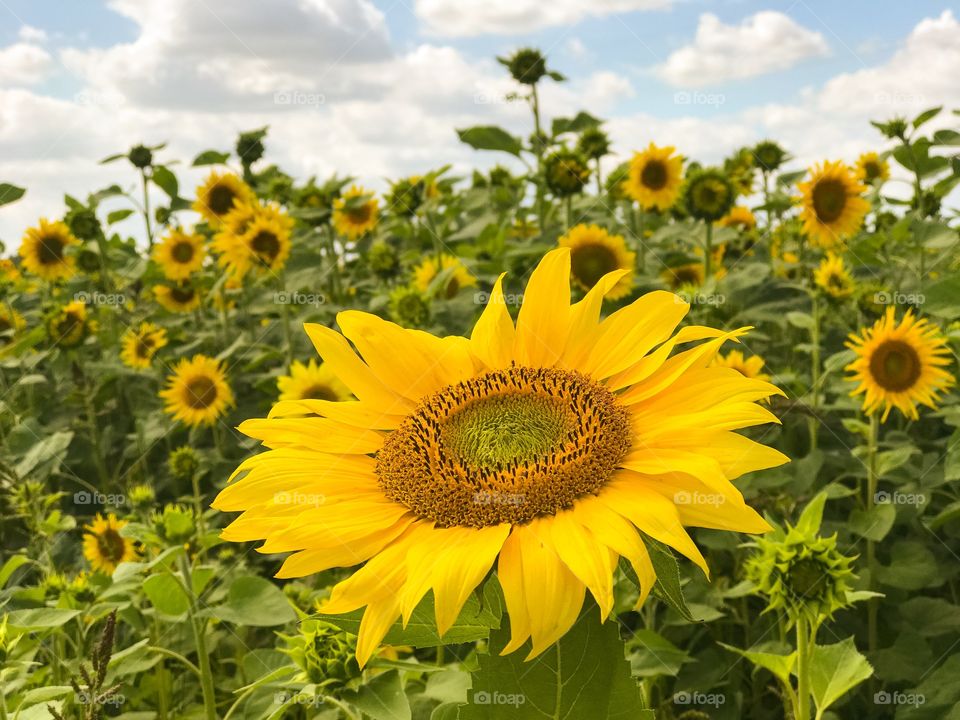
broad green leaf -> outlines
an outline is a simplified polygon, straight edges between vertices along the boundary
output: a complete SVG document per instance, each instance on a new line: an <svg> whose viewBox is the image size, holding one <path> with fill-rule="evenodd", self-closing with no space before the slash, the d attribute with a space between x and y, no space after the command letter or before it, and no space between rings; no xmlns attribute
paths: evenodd
<svg viewBox="0 0 960 720"><path fill-rule="evenodd" d="M824 507L827 497L826 493L821 492L809 502L801 514L796 526L797 530L806 535L814 535L818 534L821 526Z"/></svg>
<svg viewBox="0 0 960 720"><path fill-rule="evenodd" d="M144 580L142 588L153 606L162 614L173 617L181 617L188 611L190 602L179 582L167 572L150 576Z"/></svg>
<svg viewBox="0 0 960 720"><path fill-rule="evenodd" d="M107 216L107 224L113 224L123 220L130 216L134 213L134 210L127 208L111 211Z"/></svg>
<svg viewBox="0 0 960 720"><path fill-rule="evenodd" d="M0 183L0 206L2 206L17 201L25 194L26 190L23 188L7 183Z"/></svg>
<svg viewBox="0 0 960 720"><path fill-rule="evenodd" d="M27 556L19 554L10 557L0 569L0 589L4 588L16 570L31 561Z"/></svg>
<svg viewBox="0 0 960 720"><path fill-rule="evenodd" d="M18 476L24 478L42 463L56 459L58 461L64 456L74 436L73 431L61 431L53 433L38 441L19 462L15 469Z"/></svg>
<svg viewBox="0 0 960 720"><path fill-rule="evenodd" d="M521 141L501 128L494 126L475 126L470 128L457 131L460 140L478 150L493 150L506 152L519 157L522 147Z"/></svg>
<svg viewBox="0 0 960 720"><path fill-rule="evenodd" d="M640 629L633 632L629 639L631 672L634 677L676 676L684 664L693 661L690 655L653 630Z"/></svg>
<svg viewBox="0 0 960 720"><path fill-rule="evenodd" d="M882 452L877 454L877 472L879 477L883 477L897 468L905 464L914 453L918 452L917 448L912 445L904 445L891 450Z"/></svg>
<svg viewBox="0 0 960 720"><path fill-rule="evenodd" d="M945 579L938 566L934 555L925 543L909 540L903 540L894 544L890 550L892 559L890 565L878 567L876 573L877 580L886 585L906 590L918 590L922 588L943 585Z"/></svg>
<svg viewBox="0 0 960 720"><path fill-rule="evenodd" d="M365 684L358 691L344 693L344 698L374 720L411 720L411 711L409 701L403 689L399 673L395 670L377 676Z"/></svg>
<svg viewBox="0 0 960 720"><path fill-rule="evenodd" d="M810 330L814 327L814 318L809 313L798 311L791 311L786 313L786 318L789 323L794 326L801 329Z"/></svg>
<svg viewBox="0 0 960 720"><path fill-rule="evenodd" d="M271 627L295 621L296 616L288 600L280 588L268 580L255 576L240 576L232 582L228 591L228 599L222 604L202 612L204 616L208 614L221 620L240 625L248 625L260 627Z"/></svg>
<svg viewBox="0 0 960 720"><path fill-rule="evenodd" d="M671 551L663 545L645 536L644 539L649 551L650 558L657 578L654 588L654 594L665 602L683 618L688 621L694 621L693 615L687 607L683 596L680 578L679 563Z"/></svg>
<svg viewBox="0 0 960 720"><path fill-rule="evenodd" d="M163 165L153 166L151 180L159 187L171 198L176 198L178 194L178 182L175 174Z"/></svg>
<svg viewBox="0 0 960 720"><path fill-rule="evenodd" d="M810 687L819 715L850 690L871 676L873 669L869 662L858 652L852 637L835 644L822 646L818 645L813 648L810 660Z"/></svg>
<svg viewBox="0 0 960 720"><path fill-rule="evenodd" d="M960 631L960 606L941 598L929 597L915 597L899 604L898 609L901 615L910 627L922 636L927 637L935 637L949 633Z"/></svg>
<svg viewBox="0 0 960 720"><path fill-rule="evenodd" d="M9 626L13 629L24 631L31 630L40 630L60 627L81 613L77 610L50 608L32 608L11 611L7 615Z"/></svg>
<svg viewBox="0 0 960 720"><path fill-rule="evenodd" d="M217 164L222 164L226 163L230 156L229 152L226 153L213 150L208 150L203 152L202 152L195 157L192 163L193 166L203 166Z"/></svg>
<svg viewBox="0 0 960 720"><path fill-rule="evenodd" d="M848 526L853 533L877 542L882 541L890 531L896 518L896 510L894 505L889 503L875 505L868 510L854 510L850 515Z"/></svg>
<svg viewBox="0 0 960 720"><path fill-rule="evenodd" d="M788 684L796 662L796 652L784 655L758 651L747 651L722 643L717 643L722 647L745 658L758 668L766 669L783 682Z"/></svg>
<svg viewBox="0 0 960 720"><path fill-rule="evenodd" d="M943 109L941 105L937 107L931 108L920 113L913 121L913 125L914 129L917 129L940 113Z"/></svg>

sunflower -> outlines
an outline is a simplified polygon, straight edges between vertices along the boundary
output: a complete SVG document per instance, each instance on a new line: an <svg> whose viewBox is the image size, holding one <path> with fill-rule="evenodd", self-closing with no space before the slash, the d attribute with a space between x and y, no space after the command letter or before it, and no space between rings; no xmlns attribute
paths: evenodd
<svg viewBox="0 0 960 720"><path fill-rule="evenodd" d="M28 229L24 234L19 251L23 266L30 272L45 280L51 281L70 278L75 273L75 260L67 251L70 246L80 244L65 223L57 221L51 222L41 217L37 227Z"/></svg>
<svg viewBox="0 0 960 720"><path fill-rule="evenodd" d="M290 374L278 378L279 401L293 401L311 399L334 401L344 401L353 398L349 390L330 368L324 365L318 365L312 357L306 365L298 361L291 363Z"/></svg>
<svg viewBox="0 0 960 720"><path fill-rule="evenodd" d="M826 293L835 298L842 298L851 295L854 290L854 281L841 257L832 252L828 252L827 257L823 259L818 267L814 272L814 280L817 286L823 289Z"/></svg>
<svg viewBox="0 0 960 720"><path fill-rule="evenodd" d="M153 260L160 265L166 278L170 280L185 280L201 268L206 254L203 236L195 233L186 233L181 228L172 229L153 250Z"/></svg>
<svg viewBox="0 0 960 720"><path fill-rule="evenodd" d="M5 284L17 284L22 278L21 274L17 266L11 258L0 258L0 279Z"/></svg>
<svg viewBox="0 0 960 720"><path fill-rule="evenodd" d="M671 146L660 148L651 143L646 150L636 153L630 163L628 176L624 182L624 189L628 196L637 201L644 210L666 210L674 205L679 195L682 184L682 156L673 155L675 148Z"/></svg>
<svg viewBox="0 0 960 720"><path fill-rule="evenodd" d="M169 312L178 313L189 313L200 306L200 294L196 287L188 282L182 282L175 285L165 285L159 284L154 286L153 290L158 303Z"/></svg>
<svg viewBox="0 0 960 720"><path fill-rule="evenodd" d="M713 362L713 366L730 368L737 371L745 378L770 382L770 376L762 372L765 363L761 357L756 355L746 358L742 352L737 350L733 350L724 355L717 355Z"/></svg>
<svg viewBox="0 0 960 720"><path fill-rule="evenodd" d="M293 224L293 220L276 205L268 205L261 207L243 206L232 212L224 224L224 229L214 237L214 247L220 255L219 262L236 278L241 278L250 270L277 272L284 266L291 250L290 238Z"/></svg>
<svg viewBox="0 0 960 720"><path fill-rule="evenodd" d="M5 303L0 303L0 345L5 345L10 343L25 326L25 320L21 314Z"/></svg>
<svg viewBox="0 0 960 720"><path fill-rule="evenodd" d="M812 244L826 248L836 247L844 238L858 231L870 205L861 195L866 189L854 176L848 167L841 162L827 162L810 169L810 181L797 184L801 192L802 209L800 214L804 230Z"/></svg>
<svg viewBox="0 0 960 720"><path fill-rule="evenodd" d="M874 184L879 184L887 180L890 176L889 165L887 161L881 158L877 152L868 152L860 155L856 164L856 178L863 183Z"/></svg>
<svg viewBox="0 0 960 720"><path fill-rule="evenodd" d="M197 197L192 208L199 213L213 226L218 226L236 205L252 202L256 199L250 187L234 174L212 171L202 185L197 187L196 192Z"/></svg>
<svg viewBox="0 0 960 720"><path fill-rule="evenodd" d="M51 312L46 319L46 326L48 337L54 344L67 348L72 348L81 344L94 329L94 323L89 319L85 303L79 300L75 300Z"/></svg>
<svg viewBox="0 0 960 720"><path fill-rule="evenodd" d="M731 227L741 231L749 231L756 228L756 219L753 213L747 207L738 205L733 207L726 215L719 219L718 224L725 227Z"/></svg>
<svg viewBox="0 0 960 720"><path fill-rule="evenodd" d="M693 288L698 288L705 282L705 267L703 263L689 263L668 268L661 272L660 277L672 291L676 292Z"/></svg>
<svg viewBox="0 0 960 720"><path fill-rule="evenodd" d="M123 363L134 369L144 369L149 367L156 352L167 344L167 331L149 322L142 322L138 329L129 328L121 339L122 348L120 357Z"/></svg>
<svg viewBox="0 0 960 720"><path fill-rule="evenodd" d="M937 326L924 319L917 319L909 309L897 325L895 318L895 307L888 307L885 314L871 328L862 330L860 335L852 334L846 346L855 351L857 359L845 368L855 374L847 379L860 383L850 395L864 394L863 410L870 415L883 406L882 423L886 420L893 406L913 421L918 419L917 403L935 408L939 393L955 384L954 376L942 368L950 363L946 339Z"/></svg>
<svg viewBox="0 0 960 720"><path fill-rule="evenodd" d="M737 192L726 173L714 168L706 168L695 171L687 180L684 189L684 203L689 214L695 218L709 222L717 221L726 215L732 208L736 198Z"/></svg>
<svg viewBox="0 0 960 720"><path fill-rule="evenodd" d="M582 192L590 177L591 172L586 159L577 151L564 148L553 153L546 158L543 163L545 183L550 191L558 198L565 198Z"/></svg>
<svg viewBox="0 0 960 720"><path fill-rule="evenodd" d="M577 285L586 292L592 289L600 279L609 273L618 270L626 271L618 283L606 293L606 299L615 300L630 294L632 286L635 253L628 250L622 236L612 235L602 228L596 225L579 224L569 230L566 235L559 238L558 245L571 249L571 264L572 278Z"/></svg>
<svg viewBox="0 0 960 720"><path fill-rule="evenodd" d="M641 583L641 603L657 578L643 539L647 536L671 545L706 570L706 564L683 525L760 533L771 529L730 482L741 474L782 464L787 457L731 431L777 420L755 402L779 391L771 385L709 364L723 342L743 334L690 325L673 334L690 307L668 291L651 292L600 321L602 299L625 272L608 273L579 303L570 304L570 251L562 247L547 254L530 277L515 325L507 309L500 276L470 337L437 337L354 310L338 313L342 334L316 323L304 326L319 354L359 399L348 403L317 400L276 404L270 418L247 420L239 429L272 449L243 462L213 504L221 511L244 511L222 534L227 541L266 540L261 552L291 552L277 576L298 577L333 568L366 564L336 586L320 610L339 614L367 606L358 634L357 657L365 665L397 617L405 619L432 589L438 630L442 636L495 562L513 634L505 654L532 640L527 659L537 656L567 632L578 617L588 588L606 618L614 605L613 578L620 555L631 562ZM326 503L290 504L291 492L323 494ZM706 341L672 356L677 344ZM701 492L717 502L686 502ZM301 417L304 405L320 417Z"/></svg>
<svg viewBox="0 0 960 720"><path fill-rule="evenodd" d="M378 220L378 199L367 191L357 186L351 186L341 197L334 200L334 208L332 218L332 223L335 230L349 240L355 240L371 231L376 227Z"/></svg>
<svg viewBox="0 0 960 720"><path fill-rule="evenodd" d="M424 294L428 292L435 278L442 272L451 271L445 288L437 294L448 299L455 297L462 288L475 286L477 282L475 277L465 268L459 258L451 255L443 254L440 258L440 262L433 256L428 257L414 269L414 276L413 285Z"/></svg>
<svg viewBox="0 0 960 720"><path fill-rule="evenodd" d="M99 571L105 574L112 574L120 563L133 561L137 558L138 553L133 541L120 534L121 529L128 524L126 520L118 520L115 515L111 513L105 518L98 513L92 524L84 526L83 553L95 572Z"/></svg>
<svg viewBox="0 0 960 720"><path fill-rule="evenodd" d="M158 394L165 402L165 409L175 420L179 420L191 426L197 426L203 424L211 425L235 402L219 360L197 353L192 359L181 359L167 380L167 387Z"/></svg>

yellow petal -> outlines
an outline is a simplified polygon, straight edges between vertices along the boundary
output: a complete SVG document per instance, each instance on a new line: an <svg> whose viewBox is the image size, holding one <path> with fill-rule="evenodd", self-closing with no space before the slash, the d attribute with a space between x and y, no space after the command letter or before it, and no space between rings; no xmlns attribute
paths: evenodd
<svg viewBox="0 0 960 720"><path fill-rule="evenodd" d="M629 270L617 270L604 275L580 301L571 306L570 317L569 341L562 358L562 366L576 370L584 362L592 347L596 335L599 331L599 317L604 297Z"/></svg>
<svg viewBox="0 0 960 720"><path fill-rule="evenodd" d="M570 263L570 251L565 248L559 248L546 254L532 274L524 292L523 300L517 321L514 356L519 365L534 367L552 367L561 355L567 342L569 323L570 291L569 285Z"/></svg>
<svg viewBox="0 0 960 720"><path fill-rule="evenodd" d="M490 370L501 369L509 366L513 358L513 348L515 340L515 328L507 307L502 289L502 283L505 273L499 276L491 291L486 307L474 327L470 338L471 352Z"/></svg>
<svg viewBox="0 0 960 720"><path fill-rule="evenodd" d="M314 414L356 427L383 430L392 430L397 428L405 416L404 414L390 414L381 412L380 409L366 403L355 401L333 401L317 399L303 399L276 402L267 416L272 419Z"/></svg>
<svg viewBox="0 0 960 720"><path fill-rule="evenodd" d="M372 529L370 533L352 542L344 542L322 549L303 550L288 557L276 574L276 578L287 578L302 577L335 567L351 567L367 560L380 551L389 543L394 541L413 521L413 516L406 516L392 526Z"/></svg>
<svg viewBox="0 0 960 720"><path fill-rule="evenodd" d="M255 418L244 421L237 429L248 436L261 440L266 446L271 448L294 447L306 448L320 452L348 454L364 454L376 452L382 447L384 436L376 431L349 425L325 418L306 417L293 419L272 419Z"/></svg>
<svg viewBox="0 0 960 720"><path fill-rule="evenodd" d="M616 555L594 537L591 532L577 522L574 510L560 512L542 523L541 527L550 531L548 540L554 551L567 567L590 591L600 608L601 622L606 619L613 607L613 576L617 559Z"/></svg>

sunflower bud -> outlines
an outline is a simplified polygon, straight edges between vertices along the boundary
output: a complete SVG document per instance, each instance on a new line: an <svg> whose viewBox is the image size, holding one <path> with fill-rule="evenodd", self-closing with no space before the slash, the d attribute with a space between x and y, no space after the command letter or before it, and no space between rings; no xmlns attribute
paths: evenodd
<svg viewBox="0 0 960 720"><path fill-rule="evenodd" d="M788 156L785 150L778 143L771 141L762 141L753 147L753 160L755 167L765 172L772 172L776 170L784 163Z"/></svg>
<svg viewBox="0 0 960 720"><path fill-rule="evenodd" d="M329 690L333 690L343 687L351 680L360 677L360 670L355 657L356 637L327 622L317 620L307 619L300 624L300 634L294 636L280 635L287 646L280 651L289 656L301 671L299 680L316 684Z"/></svg>
<svg viewBox="0 0 960 720"><path fill-rule="evenodd" d="M249 166L263 157L265 150L264 145L262 141L266 133L265 129L261 129L248 132L240 133L236 143L236 152L241 162L245 166Z"/></svg>
<svg viewBox="0 0 960 720"><path fill-rule="evenodd" d="M628 178L630 173L630 165L629 161L623 162L607 175L605 182L605 189L611 200L616 201L625 201L629 199L625 189L625 182Z"/></svg>
<svg viewBox="0 0 960 720"><path fill-rule="evenodd" d="M136 509L143 509L152 505L155 501L155 493L152 487L146 484L140 484L133 487L129 492L128 499L132 507Z"/></svg>
<svg viewBox="0 0 960 720"><path fill-rule="evenodd" d="M610 141L607 133L598 127L588 127L583 131L578 139L577 146L577 150L587 158L596 160L610 154Z"/></svg>
<svg viewBox="0 0 960 720"><path fill-rule="evenodd" d="M152 152L149 148L142 145L137 145L130 150L127 157L132 164L139 169L143 169L152 165Z"/></svg>
<svg viewBox="0 0 960 720"><path fill-rule="evenodd" d="M425 197L425 184L422 178L412 177L396 181L392 186L387 201L391 212L400 217L410 217L414 215L421 205Z"/></svg>
<svg viewBox="0 0 960 720"><path fill-rule="evenodd" d="M99 235L101 226L99 221L94 212L88 208L84 207L78 207L70 210L64 218L66 223L75 237L81 240L93 240Z"/></svg>
<svg viewBox="0 0 960 720"><path fill-rule="evenodd" d="M545 75L549 72L546 66L546 59L539 50L531 48L521 48L508 58L498 58L499 62L508 68L513 78L518 82L522 84L533 86Z"/></svg>
<svg viewBox="0 0 960 720"><path fill-rule="evenodd" d="M367 261L372 272L379 277L385 279L394 276L397 272L399 268L399 258L396 249L389 243L382 241L376 241L371 246L367 254Z"/></svg>
<svg viewBox="0 0 960 720"><path fill-rule="evenodd" d="M169 454L167 462L168 469L173 477L178 480L191 480L198 471L200 464L200 458L196 451L190 446L181 446Z"/></svg>
<svg viewBox="0 0 960 720"><path fill-rule="evenodd" d="M567 197L582 192L590 176L590 170L581 154L575 151L564 149L553 153L545 159L544 170L547 187L559 198Z"/></svg>
<svg viewBox="0 0 960 720"><path fill-rule="evenodd" d="M430 307L429 300L417 288L409 286L396 288L390 295L389 310L390 315L394 321L403 326L416 328L425 326L430 318Z"/></svg>
<svg viewBox="0 0 960 720"><path fill-rule="evenodd" d="M736 191L727 175L718 169L708 168L693 172L687 182L684 195L684 205L692 217L709 222L713 222L720 219L729 212L733 205L736 197Z"/></svg>
<svg viewBox="0 0 960 720"><path fill-rule="evenodd" d="M153 514L153 528L159 536L171 546L181 545L190 541L195 531L195 526L193 513L183 505L168 504L163 508L162 512Z"/></svg>

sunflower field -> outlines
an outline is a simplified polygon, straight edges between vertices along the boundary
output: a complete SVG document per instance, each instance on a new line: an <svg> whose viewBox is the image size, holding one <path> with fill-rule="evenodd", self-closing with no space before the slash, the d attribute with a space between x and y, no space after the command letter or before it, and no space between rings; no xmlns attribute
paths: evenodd
<svg viewBox="0 0 960 720"><path fill-rule="evenodd" d="M164 146L138 146L109 158L117 183L49 210L0 261L0 720L77 719L619 720L960 719L960 412L955 385L960 334L960 238L954 191L960 179L958 110L936 107L913 117L879 118L865 129L877 152L803 167L774 139L735 149L716 167L642 137L617 166L603 121L588 113L553 117L537 89L564 79L537 50L523 49L500 60L531 115L523 138L493 125L456 130L489 169L460 174L445 166L391 181L383 192L348 174L301 182L270 163L268 128L241 133L232 151L198 148L195 158L171 158ZM207 173L196 189L181 184L178 159ZM2 204L18 200L26 190L4 182Z"/></svg>

